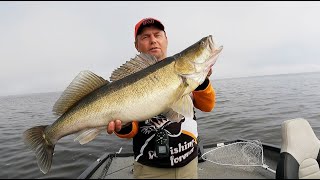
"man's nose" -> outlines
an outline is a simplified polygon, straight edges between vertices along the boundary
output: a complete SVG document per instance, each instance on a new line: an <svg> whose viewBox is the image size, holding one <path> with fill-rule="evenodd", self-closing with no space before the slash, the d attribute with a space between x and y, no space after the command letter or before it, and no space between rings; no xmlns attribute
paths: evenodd
<svg viewBox="0 0 320 180"><path fill-rule="evenodd" d="M151 38L151 43L154 44L152 43L156 43L156 39L154 35L151 35L150 40Z"/></svg>

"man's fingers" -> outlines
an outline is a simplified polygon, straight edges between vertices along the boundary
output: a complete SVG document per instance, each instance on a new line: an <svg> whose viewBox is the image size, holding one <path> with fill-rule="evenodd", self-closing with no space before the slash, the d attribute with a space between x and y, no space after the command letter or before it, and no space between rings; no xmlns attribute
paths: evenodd
<svg viewBox="0 0 320 180"><path fill-rule="evenodd" d="M122 123L121 120L115 120L115 131L118 132L120 131L122 127Z"/></svg>
<svg viewBox="0 0 320 180"><path fill-rule="evenodd" d="M115 128L115 123L116 122L112 121L108 124L107 129L108 134L112 134L114 132Z"/></svg>
<svg viewBox="0 0 320 180"><path fill-rule="evenodd" d="M212 71L211 67L207 75L207 77L211 76L212 72Z"/></svg>

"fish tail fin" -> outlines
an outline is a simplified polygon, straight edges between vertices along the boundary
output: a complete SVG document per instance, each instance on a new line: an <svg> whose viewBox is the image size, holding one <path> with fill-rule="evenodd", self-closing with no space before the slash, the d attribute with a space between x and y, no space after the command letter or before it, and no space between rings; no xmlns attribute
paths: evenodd
<svg viewBox="0 0 320 180"><path fill-rule="evenodd" d="M53 154L55 145L50 142L50 139L47 138L44 132L44 131L47 126L37 126L29 129L24 132L23 137L24 142L31 150L35 152L37 160L38 165L41 171L45 174L49 171L51 167Z"/></svg>

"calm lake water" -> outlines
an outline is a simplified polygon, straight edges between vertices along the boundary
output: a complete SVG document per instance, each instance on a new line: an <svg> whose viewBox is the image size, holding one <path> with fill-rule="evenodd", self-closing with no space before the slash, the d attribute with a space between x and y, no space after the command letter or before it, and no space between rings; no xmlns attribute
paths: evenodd
<svg viewBox="0 0 320 180"><path fill-rule="evenodd" d="M259 140L265 143L281 146L281 123L286 120L296 118L304 118L308 120L317 136L320 137L320 73L304 73L298 74L278 75L216 80L212 80L212 84L216 91L216 105L214 110L210 113L196 112L198 124L199 132L204 144L236 139L240 138L252 140ZM83 145L73 141L74 136L72 135L63 138L56 144L52 166L50 172L45 175L39 170L34 153L28 150L22 140L22 135L25 130L36 125L46 125L52 123L58 118L52 114L52 108L54 103L60 97L61 92L47 93L0 97L0 142L1 146L0 151L0 178L4 179L11 178L25 179L28 178L76 178L93 162L107 151L117 151L123 146L123 151L131 152L132 148L131 144L131 140L121 139L114 135L102 134L92 141L87 144Z"/></svg>

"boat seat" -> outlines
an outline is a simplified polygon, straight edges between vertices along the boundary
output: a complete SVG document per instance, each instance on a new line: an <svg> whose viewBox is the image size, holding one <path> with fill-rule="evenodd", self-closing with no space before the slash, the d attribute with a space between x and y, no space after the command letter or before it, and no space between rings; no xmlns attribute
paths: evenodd
<svg viewBox="0 0 320 180"><path fill-rule="evenodd" d="M280 159L277 164L276 173L276 179L320 179L320 172L319 167L320 157L319 152L320 146L320 142L313 130L308 121L302 118L293 119L284 121L281 126L282 136L281 148L280 155Z"/></svg>

